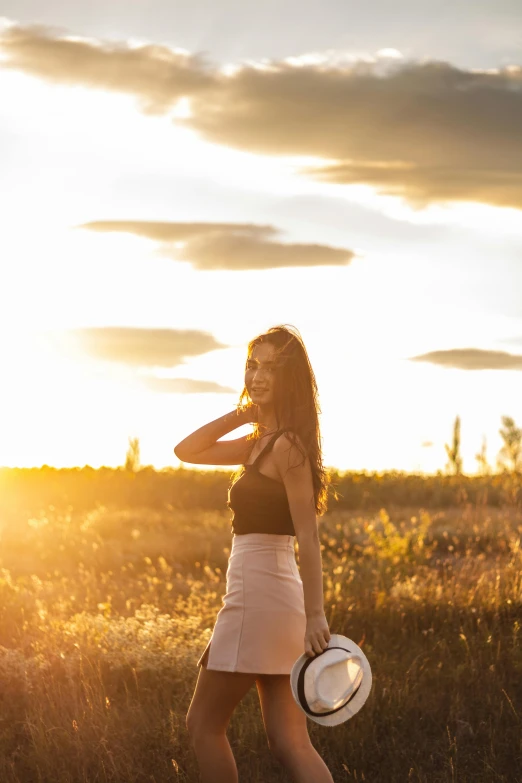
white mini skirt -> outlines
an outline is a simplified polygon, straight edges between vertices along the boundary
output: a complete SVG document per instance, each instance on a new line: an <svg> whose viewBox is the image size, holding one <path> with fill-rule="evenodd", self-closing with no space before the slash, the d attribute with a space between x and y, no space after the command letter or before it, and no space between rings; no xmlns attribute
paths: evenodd
<svg viewBox="0 0 522 783"><path fill-rule="evenodd" d="M233 536L226 577L226 592L209 641L197 664L206 666L209 670L266 674L289 674L297 658L305 652L304 643L306 624L303 587L296 561L294 546L295 536L275 534L251 533Z"/></svg>

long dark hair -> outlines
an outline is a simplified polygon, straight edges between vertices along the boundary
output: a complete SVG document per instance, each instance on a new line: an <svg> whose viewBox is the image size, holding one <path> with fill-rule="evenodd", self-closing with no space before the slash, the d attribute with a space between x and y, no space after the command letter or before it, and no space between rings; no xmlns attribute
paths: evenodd
<svg viewBox="0 0 522 783"><path fill-rule="evenodd" d="M270 328L250 341L248 345L247 360L251 358L255 346L264 343L269 343L275 347L274 410L278 429L285 429L289 438L303 456L302 465L308 455L311 466L313 480L315 509L318 516L322 516L327 509L329 477L323 465L320 443L321 438L318 415L321 411L318 399L318 391L315 376L304 344L298 330L294 327L286 325L279 325ZM239 398L238 409L243 409L250 400L246 385ZM262 435L258 422L254 423L254 431L246 437L255 441ZM298 435L305 450L304 452L294 435Z"/></svg>

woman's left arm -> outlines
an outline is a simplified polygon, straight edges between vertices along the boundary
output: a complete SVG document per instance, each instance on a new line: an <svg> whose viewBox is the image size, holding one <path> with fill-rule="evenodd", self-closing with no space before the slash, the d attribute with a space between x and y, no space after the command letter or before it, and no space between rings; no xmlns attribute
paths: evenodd
<svg viewBox="0 0 522 783"><path fill-rule="evenodd" d="M307 620L305 638L305 652L309 657L321 652L327 647L330 638L330 633L324 610L322 562L316 515L311 467L308 456L302 464L302 454L284 433L274 444L273 453L275 461L286 489L290 509L299 548L300 573L302 578L306 616Z"/></svg>

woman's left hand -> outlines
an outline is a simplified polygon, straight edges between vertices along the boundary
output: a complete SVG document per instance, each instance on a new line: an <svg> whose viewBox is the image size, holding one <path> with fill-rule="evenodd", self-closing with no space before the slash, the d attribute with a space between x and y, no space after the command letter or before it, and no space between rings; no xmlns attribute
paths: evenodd
<svg viewBox="0 0 522 783"><path fill-rule="evenodd" d="M311 617L307 617L305 637L305 652L310 658L326 649L331 636L324 612Z"/></svg>

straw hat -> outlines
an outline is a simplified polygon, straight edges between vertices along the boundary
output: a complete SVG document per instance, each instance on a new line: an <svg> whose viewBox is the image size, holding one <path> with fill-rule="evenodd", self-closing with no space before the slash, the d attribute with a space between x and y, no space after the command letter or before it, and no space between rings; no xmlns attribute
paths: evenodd
<svg viewBox="0 0 522 783"><path fill-rule="evenodd" d="M311 657L305 653L298 658L291 669L290 680L293 696L300 709L312 720L323 725L334 726L346 721L359 711L364 704L371 690L372 676L370 665L361 648L347 637L339 634L331 634L327 649Z"/></svg>

